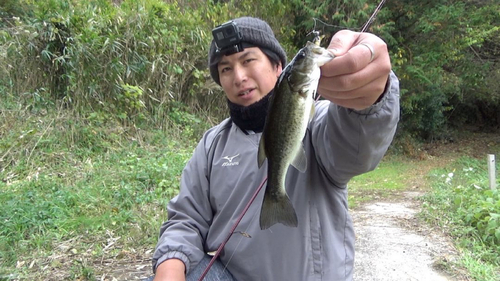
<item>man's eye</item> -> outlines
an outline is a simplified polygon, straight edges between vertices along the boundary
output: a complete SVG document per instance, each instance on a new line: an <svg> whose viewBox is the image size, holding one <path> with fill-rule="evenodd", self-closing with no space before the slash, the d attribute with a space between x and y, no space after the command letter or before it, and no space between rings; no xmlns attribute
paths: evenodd
<svg viewBox="0 0 500 281"><path fill-rule="evenodd" d="M221 69L221 73L223 73L228 71L231 69L229 67L225 67Z"/></svg>

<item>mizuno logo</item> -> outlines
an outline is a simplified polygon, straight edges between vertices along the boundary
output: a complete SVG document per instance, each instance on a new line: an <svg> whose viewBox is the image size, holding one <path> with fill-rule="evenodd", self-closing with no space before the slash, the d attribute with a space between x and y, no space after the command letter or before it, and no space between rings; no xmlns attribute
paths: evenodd
<svg viewBox="0 0 500 281"><path fill-rule="evenodd" d="M221 158L228 160L221 165L223 166L234 166L239 165L239 162L237 161L233 162L234 159L240 155L239 154L232 156L226 156Z"/></svg>

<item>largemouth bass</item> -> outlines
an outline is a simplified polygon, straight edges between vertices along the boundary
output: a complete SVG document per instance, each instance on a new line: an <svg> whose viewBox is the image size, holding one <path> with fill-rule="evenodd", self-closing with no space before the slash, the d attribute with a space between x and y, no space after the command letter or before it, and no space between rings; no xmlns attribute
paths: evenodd
<svg viewBox="0 0 500 281"><path fill-rule="evenodd" d="M296 227L298 223L296 212L285 190L285 179L290 164L301 172L305 172L307 165L307 160L302 143L309 122L314 114L314 97L316 93L320 76L320 66L335 58L333 54L319 46L320 39L316 38L315 43L307 42L305 47L300 50L282 72L275 87L262 135L260 140L258 154L258 167L262 166L266 158L268 159L268 174L267 185L261 210L260 221L260 229L266 229L277 223L281 223L288 226Z"/></svg>

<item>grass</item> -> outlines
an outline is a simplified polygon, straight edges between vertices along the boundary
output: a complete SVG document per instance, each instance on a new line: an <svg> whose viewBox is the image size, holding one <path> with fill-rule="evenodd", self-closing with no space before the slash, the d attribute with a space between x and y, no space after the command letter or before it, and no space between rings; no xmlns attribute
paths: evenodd
<svg viewBox="0 0 500 281"><path fill-rule="evenodd" d="M351 180L349 184L349 208L355 208L364 202L371 201L375 199L386 197L395 193L395 192L405 190L407 187L407 178L408 172L411 168L411 164L404 157L390 156L385 158L379 165L379 166L372 171L356 177Z"/></svg>
<svg viewBox="0 0 500 281"><path fill-rule="evenodd" d="M114 121L98 122L63 111L53 109L43 113L20 110L11 104L10 108L6 104L0 112L0 222L0 280L21 279L42 280L95 280L93 262L97 260L113 259L121 254L154 247L160 225L166 218L166 202L177 193L180 173L190 156L195 142L190 131L188 136L183 136L183 130L173 125L167 130L148 127L147 131L135 126L124 126Z"/></svg>

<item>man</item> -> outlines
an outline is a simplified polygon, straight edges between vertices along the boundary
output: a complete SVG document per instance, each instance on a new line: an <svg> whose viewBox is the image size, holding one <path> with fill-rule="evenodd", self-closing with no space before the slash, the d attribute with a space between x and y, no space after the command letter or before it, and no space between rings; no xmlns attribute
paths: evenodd
<svg viewBox="0 0 500 281"><path fill-rule="evenodd" d="M290 227L277 224L264 231L259 228L259 218L264 191L261 191L225 247L219 259L204 280L352 280L354 253L354 231L347 204L347 183L352 177L374 169L386 151L394 135L399 116L399 89L397 77L391 72L390 60L386 45L381 39L371 34L342 31L333 36L328 49L337 56L321 68L322 74L317 90L325 100L316 102L316 112L310 123L303 141L308 161L308 167L304 174L291 167L288 171L286 185L288 195L297 213L298 227ZM197 280L210 260L208 253L216 250L228 234L230 229L267 173L266 168L259 169L257 163L258 145L263 128L269 100L276 82L286 63L286 56L268 24L256 18L243 17L234 20L242 35L243 49L233 53L218 52L213 41L209 53L209 65L212 78L221 85L227 97L231 117L206 132L194 152L182 175L180 193L168 205L169 220L162 225L159 240L153 258L154 280L187 280Z"/></svg>

